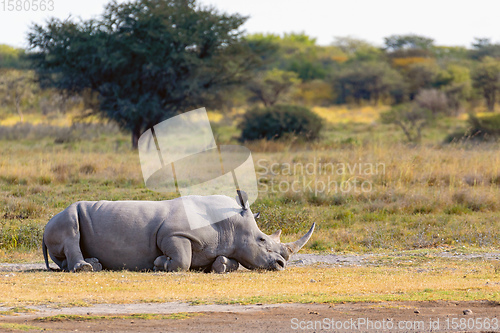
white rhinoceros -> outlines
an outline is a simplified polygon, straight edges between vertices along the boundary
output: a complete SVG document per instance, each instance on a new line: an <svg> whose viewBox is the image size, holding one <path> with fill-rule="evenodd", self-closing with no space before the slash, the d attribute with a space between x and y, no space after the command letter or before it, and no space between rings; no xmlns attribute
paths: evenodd
<svg viewBox="0 0 500 333"><path fill-rule="evenodd" d="M191 196L163 201L83 201L74 203L51 219L46 226L43 238L43 251L46 265L49 270L47 252L55 263L64 271L90 271L102 268L113 270L160 270L173 271L194 269L221 273L236 270L240 264L249 269L283 270L291 255L301 249L312 235L315 225L300 239L291 243L279 243L280 230L271 235L267 235L260 231L254 219L260 214L253 214L247 205L235 204L235 199L226 196L215 195L211 196ZM189 200L191 205L204 205L205 211L221 209L233 209L233 215L218 222L194 229L190 227L183 200Z"/></svg>

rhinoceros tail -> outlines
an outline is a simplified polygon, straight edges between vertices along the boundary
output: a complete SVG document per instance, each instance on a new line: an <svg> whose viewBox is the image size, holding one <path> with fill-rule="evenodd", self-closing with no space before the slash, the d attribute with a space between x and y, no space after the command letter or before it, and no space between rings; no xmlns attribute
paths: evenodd
<svg viewBox="0 0 500 333"><path fill-rule="evenodd" d="M42 239L42 246L43 254L47 270L51 270L49 266L48 258L48 254L47 247L45 243L44 236Z"/></svg>
<svg viewBox="0 0 500 333"><path fill-rule="evenodd" d="M48 260L48 252L47 247L43 236L42 241L42 249L45 262L47 270L52 271L60 271L57 269L50 268Z"/></svg>

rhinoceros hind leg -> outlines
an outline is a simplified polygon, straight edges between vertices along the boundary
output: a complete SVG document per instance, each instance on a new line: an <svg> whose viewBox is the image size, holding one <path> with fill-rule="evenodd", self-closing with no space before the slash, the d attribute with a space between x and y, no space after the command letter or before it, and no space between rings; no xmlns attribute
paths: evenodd
<svg viewBox="0 0 500 333"><path fill-rule="evenodd" d="M224 256L218 256L215 261L212 265L212 272L219 273L223 273L235 271L239 268L239 262L233 259L228 258Z"/></svg>
<svg viewBox="0 0 500 333"><path fill-rule="evenodd" d="M79 245L80 237L79 232L73 236L73 237L69 238L64 241L64 254L66 259L68 271L78 272L83 271L92 271L92 265L84 261L84 259Z"/></svg>
<svg viewBox="0 0 500 333"><path fill-rule="evenodd" d="M89 263L91 265L94 272L101 271L102 271L102 265L97 258L85 258L85 262Z"/></svg>

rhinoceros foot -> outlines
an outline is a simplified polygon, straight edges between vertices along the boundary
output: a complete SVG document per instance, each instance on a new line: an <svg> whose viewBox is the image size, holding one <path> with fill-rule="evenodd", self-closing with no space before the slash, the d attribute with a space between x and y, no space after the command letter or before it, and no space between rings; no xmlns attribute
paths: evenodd
<svg viewBox="0 0 500 333"><path fill-rule="evenodd" d="M157 257L154 262L154 271L168 271L168 263L170 260L170 258L164 255Z"/></svg>
<svg viewBox="0 0 500 333"><path fill-rule="evenodd" d="M235 271L239 268L239 265L238 261L222 256L218 256L212 265L212 272L219 273L225 273Z"/></svg>
<svg viewBox="0 0 500 333"><path fill-rule="evenodd" d="M74 265L73 272L88 272L93 271L93 269L92 265L86 262L80 262Z"/></svg>
<svg viewBox="0 0 500 333"><path fill-rule="evenodd" d="M87 259L83 259L92 266L92 270L95 272L100 271L102 271L102 265L97 258L85 258Z"/></svg>

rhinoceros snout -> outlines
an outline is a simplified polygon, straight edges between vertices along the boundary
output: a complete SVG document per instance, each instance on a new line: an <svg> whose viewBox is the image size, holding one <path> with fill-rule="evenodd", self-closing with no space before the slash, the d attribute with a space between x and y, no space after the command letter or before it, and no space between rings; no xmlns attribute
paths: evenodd
<svg viewBox="0 0 500 333"><path fill-rule="evenodd" d="M286 265L286 261L282 259L276 259L273 263L271 268L272 270L276 270L281 271L285 269Z"/></svg>

